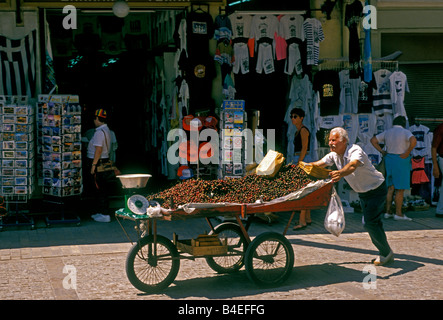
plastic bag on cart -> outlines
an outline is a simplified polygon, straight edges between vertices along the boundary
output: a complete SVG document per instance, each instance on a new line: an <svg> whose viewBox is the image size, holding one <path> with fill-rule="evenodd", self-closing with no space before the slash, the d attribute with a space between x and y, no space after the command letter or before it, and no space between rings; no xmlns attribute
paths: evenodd
<svg viewBox="0 0 443 320"><path fill-rule="evenodd" d="M327 231L334 235L338 237L343 231L345 227L345 217L343 208L341 200L339 196L334 187L333 188L331 198L324 221L324 225Z"/></svg>

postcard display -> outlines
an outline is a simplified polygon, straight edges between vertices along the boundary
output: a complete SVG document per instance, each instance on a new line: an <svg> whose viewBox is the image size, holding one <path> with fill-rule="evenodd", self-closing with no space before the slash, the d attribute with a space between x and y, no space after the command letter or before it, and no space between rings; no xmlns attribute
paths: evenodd
<svg viewBox="0 0 443 320"><path fill-rule="evenodd" d="M42 129L37 131L41 134L41 144L38 148L38 152L41 153L42 167L41 176L43 188L42 191L43 195L61 198L80 195L82 191L82 170L81 147L81 105L80 107L78 96L66 95L56 95L52 96L44 95L40 95L38 102L38 124Z"/></svg>
<svg viewBox="0 0 443 320"><path fill-rule="evenodd" d="M222 177L242 177L245 173L245 152L244 148L245 144L243 133L243 131L246 127L245 100L224 100L222 105L221 116L221 123L220 127L222 130L220 146L221 151L220 153L222 160L221 162L220 173Z"/></svg>
<svg viewBox="0 0 443 320"><path fill-rule="evenodd" d="M8 218L17 218L13 224L29 224L33 225L33 219L27 217L24 213L26 212L20 204L26 204L34 190L35 165L34 150L34 129L35 123L34 116L34 107L28 104L28 97L24 96L0 96L0 125L1 129L0 140L0 161L1 165L0 186L0 193L4 198L8 206ZM9 224L5 220L1 219L0 227L5 226ZM11 215L15 210L15 216Z"/></svg>

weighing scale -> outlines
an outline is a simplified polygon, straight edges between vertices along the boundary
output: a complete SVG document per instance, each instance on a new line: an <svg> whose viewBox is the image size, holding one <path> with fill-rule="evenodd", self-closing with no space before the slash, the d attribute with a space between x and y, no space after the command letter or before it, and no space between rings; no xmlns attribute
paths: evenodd
<svg viewBox="0 0 443 320"><path fill-rule="evenodd" d="M152 176L149 174L128 174L124 175L119 175L117 176L122 183L122 187L125 191L125 204L124 213L142 215L146 215L148 208L155 204L150 204L145 195L141 195L139 190L145 187L148 181Z"/></svg>

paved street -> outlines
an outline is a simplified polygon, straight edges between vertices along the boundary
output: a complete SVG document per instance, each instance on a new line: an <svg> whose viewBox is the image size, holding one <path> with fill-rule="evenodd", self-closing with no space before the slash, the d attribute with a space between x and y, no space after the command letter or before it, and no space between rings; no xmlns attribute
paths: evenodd
<svg viewBox="0 0 443 320"><path fill-rule="evenodd" d="M443 299L443 219L435 218L435 208L425 211L411 211L406 214L413 219L412 223L383 220L389 241L395 253L395 263L373 269L369 262L376 256L376 251L362 225L360 213L346 213L346 230L339 238L329 234L323 227L325 209L312 212L313 224L304 230L296 232L291 228L287 235L294 249L295 255L294 269L289 279L281 287L264 289L256 286L247 278L244 267L236 274L218 274L208 267L204 259L182 260L178 275L173 284L161 293L147 295L134 288L127 279L125 272L126 255L131 246L115 217L110 223L98 223L84 216L80 225L60 225L47 227L41 218L36 217L36 227L33 231L26 227L5 228L0 234L0 300L39 300L77 299L84 300L122 299L137 300L215 299L254 300L362 299L366 300L405 299ZM171 238L174 231L181 239L192 238L209 229L205 220L196 220L160 222L158 226L159 233ZM278 221L270 225L260 221L253 222L249 233L253 237L265 231L283 231L290 214L280 213ZM72 267L76 270L75 289L65 289L63 284ZM123 226L133 236L133 221L124 221ZM376 272L376 281L368 281L367 267ZM365 288L365 283L372 288Z"/></svg>

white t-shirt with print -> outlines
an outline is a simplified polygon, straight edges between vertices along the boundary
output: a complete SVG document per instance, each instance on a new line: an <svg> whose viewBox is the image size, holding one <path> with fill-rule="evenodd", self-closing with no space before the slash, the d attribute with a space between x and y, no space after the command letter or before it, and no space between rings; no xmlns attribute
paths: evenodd
<svg viewBox="0 0 443 320"><path fill-rule="evenodd" d="M303 41L305 40L304 27L303 29L304 18L300 15L295 14L293 15L285 15L280 19L279 30L279 35L287 40L293 38L297 38Z"/></svg>
<svg viewBox="0 0 443 320"><path fill-rule="evenodd" d="M230 23L231 21L232 33L232 37L233 39L238 38L249 38L250 34L250 30L252 18L252 16L243 14L236 13L232 13L234 14L229 15Z"/></svg>
<svg viewBox="0 0 443 320"><path fill-rule="evenodd" d="M320 42L325 39L321 23L318 19L314 18L309 18L305 20L303 25L305 36L307 48L307 65L318 65L320 48Z"/></svg>
<svg viewBox="0 0 443 320"><path fill-rule="evenodd" d="M340 94L340 114L345 113L353 113L358 114L358 101L360 89L361 82L361 78L351 79L349 70L343 70L339 72L340 86L341 89Z"/></svg>
<svg viewBox="0 0 443 320"><path fill-rule="evenodd" d="M391 94L391 99L393 106L393 110L394 118L397 116L405 116L407 119L407 116L404 105L405 92L409 92L409 89L406 75L402 71L393 72L389 78L390 82Z"/></svg>

